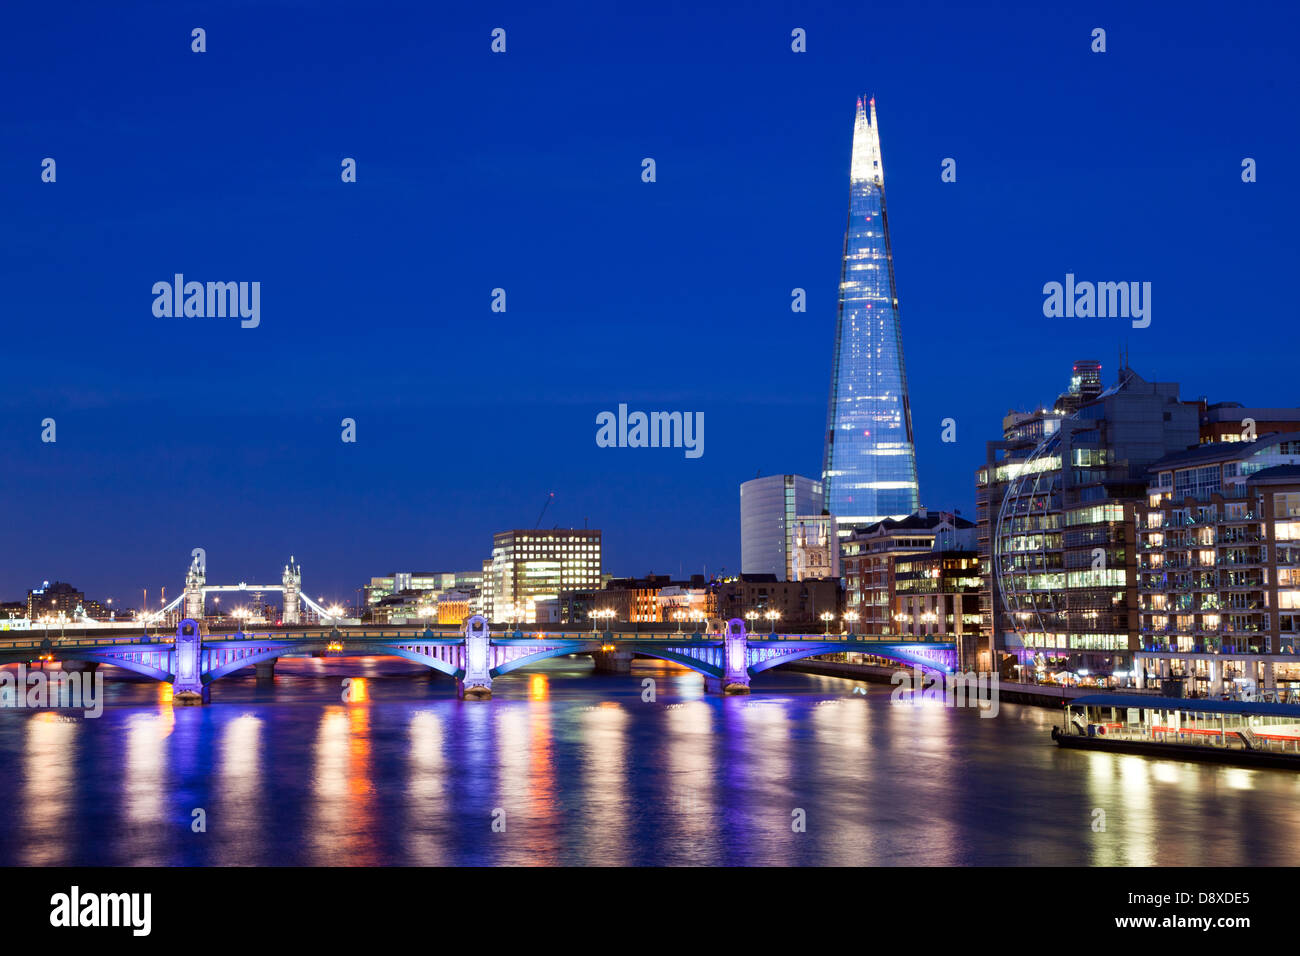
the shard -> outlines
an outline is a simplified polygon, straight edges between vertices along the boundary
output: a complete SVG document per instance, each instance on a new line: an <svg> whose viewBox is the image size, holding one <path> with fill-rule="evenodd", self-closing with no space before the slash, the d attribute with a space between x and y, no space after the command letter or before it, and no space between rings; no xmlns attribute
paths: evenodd
<svg viewBox="0 0 1300 956"><path fill-rule="evenodd" d="M919 498L911 418L885 198L883 169L875 102L858 99L852 149L849 213L845 236L828 410L823 475L827 510L836 517L841 536L887 517L902 518L918 510Z"/></svg>

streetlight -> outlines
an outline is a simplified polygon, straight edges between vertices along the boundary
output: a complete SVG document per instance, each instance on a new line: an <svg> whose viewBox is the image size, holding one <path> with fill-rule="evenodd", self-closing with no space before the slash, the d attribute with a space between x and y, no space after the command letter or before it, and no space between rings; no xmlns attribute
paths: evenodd
<svg viewBox="0 0 1300 956"><path fill-rule="evenodd" d="M825 624L825 634L829 635L830 622L834 619L834 614L828 611L822 613L820 616Z"/></svg>
<svg viewBox="0 0 1300 956"><path fill-rule="evenodd" d="M852 611L847 611L842 616L843 620L848 626L848 632L852 633L852 625L857 622L859 618L859 613Z"/></svg>
<svg viewBox="0 0 1300 956"><path fill-rule="evenodd" d="M759 611L750 609L752 610L746 612L745 617L749 623L748 630L752 632L754 629L754 623L759 616Z"/></svg>
<svg viewBox="0 0 1300 956"><path fill-rule="evenodd" d="M771 633L775 634L776 621L781 617L780 612L773 610L769 610L764 613L764 617L770 622L771 629Z"/></svg>
<svg viewBox="0 0 1300 956"><path fill-rule="evenodd" d="M679 635L682 631L682 622L686 616L679 610L674 612L673 616L677 623L677 632Z"/></svg>

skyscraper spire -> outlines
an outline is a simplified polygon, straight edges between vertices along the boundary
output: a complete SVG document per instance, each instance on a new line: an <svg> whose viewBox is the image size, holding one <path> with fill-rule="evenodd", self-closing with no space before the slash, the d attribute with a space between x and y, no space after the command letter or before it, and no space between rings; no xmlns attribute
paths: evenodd
<svg viewBox="0 0 1300 956"><path fill-rule="evenodd" d="M843 255L823 472L827 511L835 515L841 535L888 517L900 518L917 511L919 500L913 437L885 199L883 167L874 99L858 100L854 127L850 182L850 204Z"/></svg>
<svg viewBox="0 0 1300 956"><path fill-rule="evenodd" d="M863 98L859 97L853 137L851 173L851 182L864 181L871 182L878 186L883 186L883 168L874 97L869 102L870 116L864 106Z"/></svg>

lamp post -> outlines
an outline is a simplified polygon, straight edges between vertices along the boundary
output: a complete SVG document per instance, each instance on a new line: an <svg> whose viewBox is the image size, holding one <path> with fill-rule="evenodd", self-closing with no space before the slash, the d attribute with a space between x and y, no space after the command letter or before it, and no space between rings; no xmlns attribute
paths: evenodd
<svg viewBox="0 0 1300 956"><path fill-rule="evenodd" d="M690 611L690 619L695 623L697 631L701 629L701 624L706 618L704 613L698 609Z"/></svg>
<svg viewBox="0 0 1300 956"><path fill-rule="evenodd" d="M764 617L770 622L771 632L774 636L776 632L776 622L780 617L780 612L773 610L769 610L764 613Z"/></svg>
<svg viewBox="0 0 1300 956"><path fill-rule="evenodd" d="M754 629L754 623L759 616L759 612L756 610L750 610L744 615L748 622L748 629L752 632Z"/></svg>
<svg viewBox="0 0 1300 956"><path fill-rule="evenodd" d="M830 622L834 619L834 614L828 611L822 613L820 616L825 625L825 634L829 635Z"/></svg>
<svg viewBox="0 0 1300 956"><path fill-rule="evenodd" d="M847 633L851 634L853 633L853 629L852 625L859 619L858 613L853 611L846 611L842 616L843 620L847 626Z"/></svg>
<svg viewBox="0 0 1300 956"><path fill-rule="evenodd" d="M604 608L592 612L593 619L603 620L606 624L608 628L608 622L614 617L616 612L611 608ZM593 626L593 634L595 631L595 626Z"/></svg>

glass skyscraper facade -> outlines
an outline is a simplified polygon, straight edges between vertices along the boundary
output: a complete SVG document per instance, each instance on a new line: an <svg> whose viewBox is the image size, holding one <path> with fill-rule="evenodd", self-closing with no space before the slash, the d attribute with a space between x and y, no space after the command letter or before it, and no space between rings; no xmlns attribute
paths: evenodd
<svg viewBox="0 0 1300 956"><path fill-rule="evenodd" d="M823 508L823 489L821 483L799 475L786 474L762 477L743 482L740 487L741 509L742 574L772 573L781 581L795 580L795 535L801 516L820 516Z"/></svg>
<svg viewBox="0 0 1300 956"><path fill-rule="evenodd" d="M840 536L887 518L901 519L919 509L919 496L913 436L883 182L883 169L874 98L867 103L858 99L852 151L849 213L844 245L823 470L827 509L836 517Z"/></svg>

